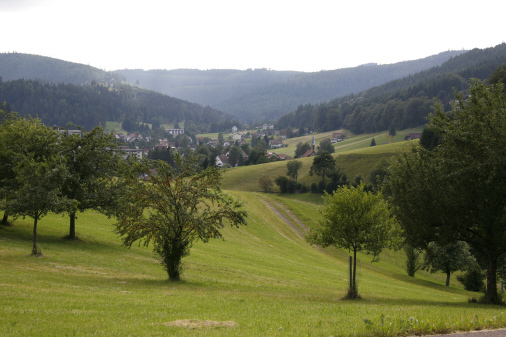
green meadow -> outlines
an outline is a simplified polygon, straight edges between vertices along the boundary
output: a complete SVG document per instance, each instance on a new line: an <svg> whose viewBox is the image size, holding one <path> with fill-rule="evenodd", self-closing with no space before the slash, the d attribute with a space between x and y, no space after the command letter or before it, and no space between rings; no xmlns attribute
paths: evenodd
<svg viewBox="0 0 506 337"><path fill-rule="evenodd" d="M286 162L266 164L229 169L225 172L222 189L245 202L244 209L249 213L248 225L240 228L224 227L223 232L224 240L218 239L206 243L196 242L184 263L183 282L171 282L150 247L134 245L131 249L126 248L114 231L114 220L92 211L79 214L75 229L80 240L68 241L61 238L68 232L68 218L52 214L42 219L38 227L38 242L43 256L31 257L32 220L19 218L10 226L0 226L0 336L86 336L95 335L120 336L402 336L505 327L504 307L469 303L468 299L481 295L463 290L452 274L450 288L444 285L445 275L419 271L414 278L406 275L403 252L383 251L379 262L371 263L372 256L360 254L358 281L361 300L343 300L349 280L348 251L331 247L323 249L306 244L303 234L318 221L321 196L311 194L287 195L258 192L257 180L263 174L276 176L286 173ZM357 172L365 176L380 160L392 158L406 143L397 143L335 154L339 166L353 174ZM304 159L299 180L310 182L318 178L307 175L312 158Z"/></svg>

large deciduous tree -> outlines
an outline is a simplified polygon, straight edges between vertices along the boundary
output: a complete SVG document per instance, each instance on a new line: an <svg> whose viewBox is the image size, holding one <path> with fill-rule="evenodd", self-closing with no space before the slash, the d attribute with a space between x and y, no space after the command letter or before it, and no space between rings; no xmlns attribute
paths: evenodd
<svg viewBox="0 0 506 337"><path fill-rule="evenodd" d="M362 184L356 187L342 187L338 189L331 195L326 193L324 197L325 206L321 211L324 220L318 222L316 228L308 233L307 239L309 243L320 245L324 247L332 245L352 251L354 259L352 278L350 283L351 293L358 295L356 284L356 253L362 251L373 255L373 262L384 248L388 247L397 248L397 239L399 235L398 226L391 216L388 206L381 193L375 194L366 192Z"/></svg>
<svg viewBox="0 0 506 337"><path fill-rule="evenodd" d="M484 300L497 303L501 301L496 287L498 258L506 252L506 169L506 97L503 93L503 85L490 85L476 80L471 83L468 98L461 94L456 94L456 99L451 116L444 113L441 105L436 105L435 111L429 118L428 128L440 137L442 143L430 151L420 146L414 146L411 152L400 156L392 166L385 184L391 193L391 199L395 213L402 224L408 241L415 246L425 248L432 241L443 245L451 242L462 241L467 243L482 260L486 261L487 275L487 288Z"/></svg>
<svg viewBox="0 0 506 337"><path fill-rule="evenodd" d="M242 204L220 190L221 171L213 166L201 171L191 153L186 158L175 152L173 156L175 168L161 161L133 163L126 176L127 191L121 202L121 206L118 210L116 227L119 234L123 236L124 244L130 247L135 241L143 242L146 246L153 242L155 252L161 257L161 262L168 274L170 280L178 281L182 270L181 259L188 255L193 242L199 239L206 242L211 238L221 238L220 229L224 227L224 222L228 221L232 227L246 224L246 212L240 209ZM147 182L139 179L138 174L144 172L149 179Z"/></svg>
<svg viewBox="0 0 506 337"><path fill-rule="evenodd" d="M323 153L315 157L314 157L312 166L310 168L310 175L315 174L322 177L323 184L325 185L325 177L327 176L336 169L336 164L334 159L330 153L324 151Z"/></svg>
<svg viewBox="0 0 506 337"><path fill-rule="evenodd" d="M5 205L5 210L10 214L30 217L34 220L33 233L32 255L41 255L37 245L37 228L39 220L49 212L61 212L74 202L61 194L62 183L69 175L58 139L58 134L50 128L42 124L41 120L31 118L25 119L11 116L2 123L0 129L0 142L2 150L2 170L5 170L1 182L0 187L2 194L8 195ZM5 179L10 179L9 183Z"/></svg>
<svg viewBox="0 0 506 337"><path fill-rule="evenodd" d="M464 271L476 264L476 261L470 252L467 243L460 241L459 241L445 245L441 245L436 242L431 242L428 246L424 258L424 265L426 269L432 273L440 271L445 273L447 277L446 280L446 286L450 286L450 277L452 272L459 271Z"/></svg>
<svg viewBox="0 0 506 337"><path fill-rule="evenodd" d="M330 139L327 138L322 140L317 148L317 154L320 154L326 151L330 153L335 153L335 149L333 145L332 144Z"/></svg>
<svg viewBox="0 0 506 337"><path fill-rule="evenodd" d="M303 155L309 150L311 150L311 146L308 142L304 143L300 142L296 145L295 155L294 153L295 158L299 158Z"/></svg>
<svg viewBox="0 0 506 337"><path fill-rule="evenodd" d="M303 166L301 161L293 160L287 162L287 176L288 176L294 180L297 181L298 173L299 169Z"/></svg>
<svg viewBox="0 0 506 337"><path fill-rule="evenodd" d="M70 208L66 210L70 217L69 233L67 238L72 239L76 238L75 224L77 211L82 212L88 209L103 209L114 205L117 195L116 191L120 188L115 182L115 176L117 176L118 168L122 160L121 156L114 151L117 147L112 134L105 134L101 126L97 126L86 134L83 129L82 135L63 135L60 141L69 174L63 183L62 192L67 198L75 201Z"/></svg>

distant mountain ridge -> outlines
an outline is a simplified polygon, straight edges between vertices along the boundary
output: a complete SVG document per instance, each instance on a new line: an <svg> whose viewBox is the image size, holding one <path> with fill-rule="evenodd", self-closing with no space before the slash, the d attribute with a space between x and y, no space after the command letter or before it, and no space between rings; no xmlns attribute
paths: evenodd
<svg viewBox="0 0 506 337"><path fill-rule="evenodd" d="M93 83L92 81L109 83L110 84L119 83L126 80L122 76L117 73L109 72L90 66L61 60L49 57L29 54L15 53L0 53L0 76L3 81L7 81L21 79L26 79L41 80L57 84L61 83L81 85Z"/></svg>
<svg viewBox="0 0 506 337"><path fill-rule="evenodd" d="M340 97L314 105L310 104L301 105L293 112L283 115L277 122L277 128L285 128L289 126L294 128L305 127L322 132L343 128L348 129L354 133L370 133L392 129L400 130L424 125L436 97L445 106L446 111L451 108L450 103L453 98L453 90L466 90L470 79L475 78L485 80L489 78L494 70L506 63L506 42L494 47L483 49L474 49L451 58L441 65L374 87L359 93Z"/></svg>
<svg viewBox="0 0 506 337"><path fill-rule="evenodd" d="M236 116L243 121L250 121L267 119L272 120L279 118L283 114L293 111L300 105L309 103L313 104L334 99L352 93L356 93L370 88L441 64L451 58L461 54L466 51L448 51L418 60L401 62L393 64L377 65L372 63L356 67L309 73L290 71L283 72L264 69L246 70L200 70L190 69L168 70L118 70L117 72L126 78L129 83L142 85L143 87L204 105L210 105L215 108Z"/></svg>

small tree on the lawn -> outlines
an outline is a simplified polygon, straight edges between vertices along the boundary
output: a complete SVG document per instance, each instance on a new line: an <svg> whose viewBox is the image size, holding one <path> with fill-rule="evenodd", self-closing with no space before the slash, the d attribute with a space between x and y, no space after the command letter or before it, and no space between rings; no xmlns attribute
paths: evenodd
<svg viewBox="0 0 506 337"><path fill-rule="evenodd" d="M424 268L433 273L440 271L446 273L446 286L449 286L451 273L458 271L465 271L476 264L476 260L470 252L469 247L465 242L459 241L445 245L441 245L436 242L433 242L428 245L424 259Z"/></svg>
<svg viewBox="0 0 506 337"><path fill-rule="evenodd" d="M123 236L124 244L130 247L135 241L143 242L146 247L152 241L156 253L160 256L162 264L166 270L170 280L179 281L182 269L181 262L182 258L188 255L193 242L199 239L205 242L212 238L222 238L220 230L224 227L224 221L235 227L246 224L246 211L240 210L242 203L221 191L219 187L221 179L221 171L215 167L209 167L204 170L200 169L192 153L187 157L183 157L178 153L173 153L175 168L161 161L133 163L126 175L127 192L121 202L121 206L118 210L116 227L119 234ZM148 180L144 182L137 177L139 173L147 174Z"/></svg>
<svg viewBox="0 0 506 337"><path fill-rule="evenodd" d="M388 247L397 248L397 239L399 235L397 223L392 219L388 206L381 193L375 194L365 192L362 184L356 187L349 187L345 186L338 189L331 195L326 193L324 197L325 207L320 211L324 219L318 222L315 230L310 231L307 237L308 242L326 247L331 245L353 251L353 270L348 295L352 298L358 297L358 290L356 284L356 253L362 251L373 255L373 262L377 259L382 249Z"/></svg>
<svg viewBox="0 0 506 337"><path fill-rule="evenodd" d="M259 178L258 185L260 189L267 193L272 189L274 183L272 179L268 176L267 176L264 175Z"/></svg>

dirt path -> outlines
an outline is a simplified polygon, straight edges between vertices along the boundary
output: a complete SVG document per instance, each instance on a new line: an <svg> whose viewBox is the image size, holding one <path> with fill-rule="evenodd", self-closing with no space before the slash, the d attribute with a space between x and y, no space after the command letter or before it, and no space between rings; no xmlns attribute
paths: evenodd
<svg viewBox="0 0 506 337"><path fill-rule="evenodd" d="M294 215L290 213L291 221L284 216L279 210L270 203L264 199L261 200L266 204L266 206L270 209L282 220L300 236L304 238L305 234L309 229ZM282 209L286 212L289 213L289 212L290 211L285 208ZM292 221L296 222L297 226L296 227ZM282 207L281 205L277 204L275 206Z"/></svg>

